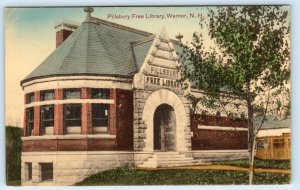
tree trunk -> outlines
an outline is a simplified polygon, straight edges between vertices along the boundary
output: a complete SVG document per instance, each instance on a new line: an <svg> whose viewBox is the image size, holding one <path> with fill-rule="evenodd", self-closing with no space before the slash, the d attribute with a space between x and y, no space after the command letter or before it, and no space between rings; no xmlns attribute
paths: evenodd
<svg viewBox="0 0 300 190"><path fill-rule="evenodd" d="M254 165L255 149L256 144L256 140L257 139L253 138L251 143L252 145L252 149L249 156L249 185L252 185L253 184L254 170L255 165Z"/></svg>
<svg viewBox="0 0 300 190"><path fill-rule="evenodd" d="M255 131L253 122L254 114L252 103L252 98L250 94L250 82L247 82L246 89L247 87L248 96L246 101L247 101L248 119L248 142L249 160L249 185L252 185L253 181L254 171L254 165L255 147L255 136L254 131Z"/></svg>

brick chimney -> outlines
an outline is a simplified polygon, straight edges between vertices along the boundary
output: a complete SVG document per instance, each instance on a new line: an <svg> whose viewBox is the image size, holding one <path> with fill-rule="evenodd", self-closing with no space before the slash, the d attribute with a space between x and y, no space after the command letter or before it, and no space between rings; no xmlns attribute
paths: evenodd
<svg viewBox="0 0 300 190"><path fill-rule="evenodd" d="M65 40L67 39L78 26L78 24L74 22L70 21L63 20L63 21L55 25L56 33L56 48Z"/></svg>

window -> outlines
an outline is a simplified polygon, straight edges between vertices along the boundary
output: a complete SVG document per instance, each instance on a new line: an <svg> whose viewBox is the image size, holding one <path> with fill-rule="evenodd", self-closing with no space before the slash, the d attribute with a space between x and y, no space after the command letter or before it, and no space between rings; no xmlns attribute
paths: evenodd
<svg viewBox="0 0 300 190"><path fill-rule="evenodd" d="M108 105L104 104L92 104L92 121L93 131L97 133L98 132L107 132L108 122Z"/></svg>
<svg viewBox="0 0 300 190"><path fill-rule="evenodd" d="M33 92L26 95L26 104L28 104L34 102L34 93Z"/></svg>
<svg viewBox="0 0 300 190"><path fill-rule="evenodd" d="M64 92L64 99L80 99L81 97L81 89L65 89Z"/></svg>
<svg viewBox="0 0 300 190"><path fill-rule="evenodd" d="M29 137L30 135L31 137L32 133L34 126L34 109L32 106L31 108L27 108L26 111L26 133Z"/></svg>
<svg viewBox="0 0 300 190"><path fill-rule="evenodd" d="M269 148L269 144L268 140L260 140L258 141L257 142L257 149L268 149Z"/></svg>
<svg viewBox="0 0 300 190"><path fill-rule="evenodd" d="M92 99L109 99L109 89L92 89Z"/></svg>
<svg viewBox="0 0 300 190"><path fill-rule="evenodd" d="M40 96L41 101L52 100L54 100L54 90L49 90L45 91L41 91L41 98Z"/></svg>
<svg viewBox="0 0 300 190"><path fill-rule="evenodd" d="M65 127L76 127L81 126L81 104L67 104L65 105L64 106L64 115Z"/></svg>
<svg viewBox="0 0 300 190"><path fill-rule="evenodd" d="M45 130L45 134L53 134L54 120L54 105L44 105L46 106L41 106L41 125L44 130Z"/></svg>
<svg viewBox="0 0 300 190"><path fill-rule="evenodd" d="M53 163L40 163L41 169L41 180L44 181L53 181Z"/></svg>
<svg viewBox="0 0 300 190"><path fill-rule="evenodd" d="M285 145L284 139L273 139L273 144L274 148L283 148Z"/></svg>
<svg viewBox="0 0 300 190"><path fill-rule="evenodd" d="M27 179L24 179L29 181L32 180L32 163L25 163L26 170L26 174L25 178Z"/></svg>

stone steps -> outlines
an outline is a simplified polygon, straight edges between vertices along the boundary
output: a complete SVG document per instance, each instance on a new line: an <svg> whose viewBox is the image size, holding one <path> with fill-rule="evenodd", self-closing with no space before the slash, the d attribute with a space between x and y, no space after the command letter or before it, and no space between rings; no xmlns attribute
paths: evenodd
<svg viewBox="0 0 300 190"><path fill-rule="evenodd" d="M136 167L143 168L164 168L171 167L184 166L201 165L205 165L210 164L207 162L199 160L195 160L191 157L187 157L183 154L179 154L178 152L158 152L153 154L153 156L149 158L141 164L140 164Z"/></svg>

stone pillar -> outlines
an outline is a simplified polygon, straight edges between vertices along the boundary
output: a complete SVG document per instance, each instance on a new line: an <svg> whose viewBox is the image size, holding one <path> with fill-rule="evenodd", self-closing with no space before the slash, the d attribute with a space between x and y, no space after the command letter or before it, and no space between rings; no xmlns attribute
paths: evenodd
<svg viewBox="0 0 300 190"><path fill-rule="evenodd" d="M81 129L82 134L91 134L92 132L92 118L91 107L91 103L82 103L82 112L81 119L82 131ZM82 88L81 91L82 95L82 99L91 99L91 89L89 88Z"/></svg>
<svg viewBox="0 0 300 190"><path fill-rule="evenodd" d="M116 126L118 122L117 115L116 111L117 112L116 108L117 110L117 105L119 102L117 99L117 90L115 89L110 89L110 96L109 98L114 100L114 104L110 104L109 106L109 110L107 111L109 111L108 126L108 133L114 135L116 134Z"/></svg>
<svg viewBox="0 0 300 190"><path fill-rule="evenodd" d="M38 136L42 134L42 132L40 122L40 106L34 106L34 127L33 134L34 136ZM40 100L40 91L36 91L34 94L34 100L35 102L39 102Z"/></svg>
<svg viewBox="0 0 300 190"><path fill-rule="evenodd" d="M28 168L27 164L26 164L23 162L21 162L21 182L27 181L28 179Z"/></svg>
<svg viewBox="0 0 300 190"><path fill-rule="evenodd" d="M37 183L41 182L41 168L39 163L35 162L33 162L32 165L32 183Z"/></svg>
<svg viewBox="0 0 300 190"><path fill-rule="evenodd" d="M57 102L54 106L54 135L62 135L64 134L63 125L63 104L57 104ZM55 100L62 100L63 98L63 90L61 89L55 89L54 92L55 96Z"/></svg>

